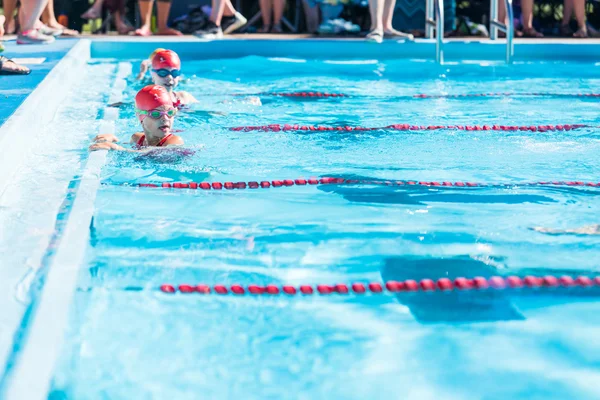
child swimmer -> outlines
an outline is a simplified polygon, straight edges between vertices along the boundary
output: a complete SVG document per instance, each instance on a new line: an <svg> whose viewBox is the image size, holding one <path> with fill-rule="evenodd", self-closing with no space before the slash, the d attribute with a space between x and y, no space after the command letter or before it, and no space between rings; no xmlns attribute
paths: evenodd
<svg viewBox="0 0 600 400"><path fill-rule="evenodd" d="M102 150L112 150L147 153L156 150L157 147L179 146L184 144L183 139L172 132L174 118L177 113L177 108L174 107L171 95L164 87L157 85L148 85L138 92L135 98L136 114L142 126L143 132L134 133L131 137L130 142L134 148L132 149L127 149L117 144L118 140L114 134L103 134L99 135L94 138L95 143L90 146L89 151Z"/></svg>

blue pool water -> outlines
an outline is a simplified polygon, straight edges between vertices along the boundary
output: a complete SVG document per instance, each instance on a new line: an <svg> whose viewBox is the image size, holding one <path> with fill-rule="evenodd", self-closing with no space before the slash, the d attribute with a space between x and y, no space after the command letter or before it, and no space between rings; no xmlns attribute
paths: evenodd
<svg viewBox="0 0 600 400"><path fill-rule="evenodd" d="M441 67L424 60L315 60L250 58L183 62L187 81L181 86L202 101L177 117L176 126L195 155L164 162L111 152L103 172L103 185L98 193L85 269L81 272L63 353L53 381L52 399L243 398L563 399L600 397L597 383L600 378L600 305L594 292L460 294L432 294L294 298L165 295L155 289L162 283L309 284L470 276L597 273L599 235L544 235L531 227L572 228L599 223L600 191L594 188L521 187L461 189L323 185L263 190L214 192L136 188L122 185L147 182L268 180L327 175L402 180L502 182L518 183L539 180L599 181L600 130L595 127L566 132L469 132L454 130L403 132L382 130L356 133L231 132L228 127L277 123L378 126L402 123L421 125L490 124L519 125L596 124L600 107L596 99L528 96L454 99L410 99L409 95L503 92L598 92L600 66L593 63L533 62L509 66L493 63L457 63ZM304 90L345 93L353 97L314 100L262 97L263 106L250 104L243 95ZM131 107L124 106L117 122L117 135L123 142L139 128ZM140 85L130 80L124 102L130 102ZM89 68L105 66L115 60L95 60Z"/></svg>

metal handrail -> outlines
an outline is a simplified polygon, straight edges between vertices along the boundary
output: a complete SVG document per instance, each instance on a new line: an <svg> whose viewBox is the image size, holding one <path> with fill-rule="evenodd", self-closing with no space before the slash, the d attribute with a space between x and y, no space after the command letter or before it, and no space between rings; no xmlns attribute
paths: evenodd
<svg viewBox="0 0 600 400"><path fill-rule="evenodd" d="M506 42L507 46L506 53L506 63L511 65L514 54L514 47L513 43L514 31L514 17L512 4L512 0L503 0L505 3L507 24L503 23L498 20L498 0L491 0L490 19L490 39L495 41L498 37L498 32L499 30L506 33Z"/></svg>
<svg viewBox="0 0 600 400"><path fill-rule="evenodd" d="M443 0L426 0L426 17L425 22L426 38L432 39L434 35L434 29L435 27L436 41L436 62L443 65L444 59L443 51L444 23L444 9Z"/></svg>

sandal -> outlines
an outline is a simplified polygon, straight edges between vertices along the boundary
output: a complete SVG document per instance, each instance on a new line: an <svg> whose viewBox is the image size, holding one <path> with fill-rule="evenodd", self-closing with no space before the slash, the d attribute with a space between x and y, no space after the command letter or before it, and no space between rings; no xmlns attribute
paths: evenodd
<svg viewBox="0 0 600 400"><path fill-rule="evenodd" d="M271 33L282 33L283 31L281 24L275 24L272 26Z"/></svg>
<svg viewBox="0 0 600 400"><path fill-rule="evenodd" d="M31 72L31 70L18 64L11 60L5 57L0 56L0 75L29 75ZM11 69L5 69L5 67L11 65L17 68Z"/></svg>
<svg viewBox="0 0 600 400"><path fill-rule="evenodd" d="M258 28L257 33L269 33L271 30L271 26L269 25L264 25L259 29Z"/></svg>
<svg viewBox="0 0 600 400"><path fill-rule="evenodd" d="M544 36L543 34L535 30L535 28L531 28L529 29L523 29L523 37L528 38L543 38Z"/></svg>
<svg viewBox="0 0 600 400"><path fill-rule="evenodd" d="M383 32L378 30L373 30L366 35L366 40L369 42L378 43L382 43L383 41Z"/></svg>

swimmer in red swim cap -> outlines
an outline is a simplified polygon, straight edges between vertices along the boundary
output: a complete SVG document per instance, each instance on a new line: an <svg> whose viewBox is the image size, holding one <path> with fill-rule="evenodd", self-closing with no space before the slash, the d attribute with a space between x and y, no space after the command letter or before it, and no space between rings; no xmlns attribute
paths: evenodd
<svg viewBox="0 0 600 400"><path fill-rule="evenodd" d="M173 50L157 49L152 55L150 60L151 76L153 83L164 87L172 96L174 106L180 108L188 104L198 102L190 93L183 91L174 91L181 79L181 62L179 56Z"/></svg>
<svg viewBox="0 0 600 400"><path fill-rule="evenodd" d="M132 135L130 142L138 149L130 150L126 149L115 143L119 141L114 134L102 134L97 136L94 140L96 143L89 147L91 151L107 149L140 152L147 152L157 147L164 147L184 144L183 138L175 135L171 132L175 115L177 114L177 108L174 107L170 93L164 87L157 85L148 85L138 92L135 98L136 114L143 128L143 132L139 132Z"/></svg>

